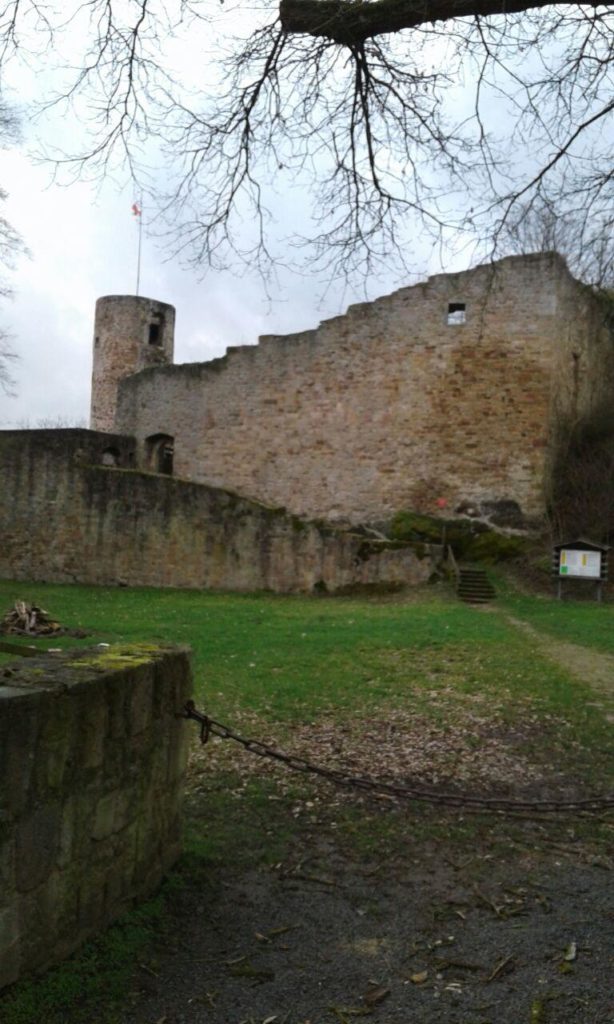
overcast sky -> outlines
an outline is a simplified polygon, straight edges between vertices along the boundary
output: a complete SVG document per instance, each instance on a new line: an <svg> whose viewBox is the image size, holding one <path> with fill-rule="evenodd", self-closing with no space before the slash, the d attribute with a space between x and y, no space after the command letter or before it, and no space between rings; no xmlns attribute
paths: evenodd
<svg viewBox="0 0 614 1024"><path fill-rule="evenodd" d="M135 293L138 223L130 212L133 201L138 198L130 184L107 180L101 187L80 182L65 188L51 183L51 168L34 160L31 154L45 142L74 145L81 132L80 118L52 115L44 122L32 125L28 106L41 93L41 71L34 75L27 63L9 68L7 100L20 110L24 143L1 154L0 185L10 195L1 212L21 234L32 256L21 260L10 277L15 299L0 304L0 326L12 332L12 347L20 358L12 366L17 388L15 398L0 393L0 428L38 424L40 420L63 420L70 424L88 421L94 306L97 296ZM267 289L257 274L207 273L200 281L195 271L184 268L147 234L151 211L145 206L140 294L173 304L177 308L175 362L200 361L222 355L228 345L256 343L259 334L288 332L315 327L321 319L341 313L350 302L371 299L440 269L413 241L415 277L402 279L392 274L356 284L354 289L341 285L327 288L323 279L282 270ZM206 50L217 45L208 24L205 41L193 39L190 31L175 46L182 84L200 84L213 65ZM278 197L277 219L282 228L290 207L293 216L312 201L299 190ZM246 18L258 16L252 8L241 7L240 25L244 34L251 29ZM83 42L68 41L73 52L83 53ZM42 92L48 88L44 72ZM227 18L228 7L218 9Z"/></svg>
<svg viewBox="0 0 614 1024"><path fill-rule="evenodd" d="M12 332L12 347L19 357L12 368L16 383L15 398L0 393L0 428L39 424L41 420L62 421L67 424L88 423L94 306L100 295L135 294L138 222L131 214L132 203L139 198L125 176L93 185L82 182L63 187L52 183L51 168L32 157L42 142L72 148L78 143L89 112L86 106L73 116L51 113L46 122L32 123L29 104L36 98L50 93L48 62L36 71L26 62L12 67L2 83L5 99L21 113L23 144L1 153L0 184L10 195L1 212L21 234L32 256L21 260L10 278L15 300L0 304L0 327ZM474 262L469 250L452 259L447 255L444 269L408 225L406 246L414 276L401 279L391 271L353 286L328 285L320 278L283 269L267 288L256 273L207 272L202 278L170 257L148 232L153 211L145 206L140 294L173 304L177 309L175 362L204 361L223 354L228 345L255 344L259 334L283 333L315 327L321 319L339 314L352 302L373 298L441 270L460 270ZM254 7L241 4L238 13L213 4L214 18L226 19L223 35L215 36L215 25L204 23L201 38L188 27L169 49L182 87L202 86L207 76L209 95L216 95L212 54L224 40L228 44L228 20L246 36L253 30L250 20L260 16ZM284 186L283 194L274 194L277 175L272 172L273 208L278 240L289 219L308 229L308 211L312 200L296 181ZM69 62L83 61L84 40L74 36L82 29L69 23L71 33L59 72L66 74ZM458 117L469 113L473 92L470 84L454 86L452 94ZM505 134L506 114L504 94L496 92L489 109L493 124ZM80 6L84 17L89 5Z"/></svg>
<svg viewBox="0 0 614 1024"><path fill-rule="evenodd" d="M13 334L12 347L20 358L13 366L17 395L9 398L0 391L0 428L37 424L38 420L62 418L73 424L88 419L89 411L94 304L99 295L135 293L138 232L138 223L130 211L135 197L130 186L120 190L111 182L99 190L82 182L64 188L50 183L50 170L30 159L26 151L3 152L1 182L9 194L4 213L22 235L31 252L31 258L22 258L10 278L15 297L0 306L0 322ZM175 362L200 361L222 355L228 345L255 343L259 334L288 332L314 327L323 318L340 313L350 302L365 300L362 288L348 289L339 285L324 292L322 280L285 271L270 286L272 298L267 297L265 286L257 274L209 273L200 281L195 271L180 267L147 233L147 211L145 207L140 294L174 304L177 310ZM371 299L404 283L393 276L365 283ZM428 258L417 253L416 265L425 264Z"/></svg>

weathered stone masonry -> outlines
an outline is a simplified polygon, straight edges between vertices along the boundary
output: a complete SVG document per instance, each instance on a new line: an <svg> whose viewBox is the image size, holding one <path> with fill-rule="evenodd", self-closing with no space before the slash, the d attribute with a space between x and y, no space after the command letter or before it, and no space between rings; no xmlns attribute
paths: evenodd
<svg viewBox="0 0 614 1024"><path fill-rule="evenodd" d="M388 544L324 524L305 521L222 490L166 476L129 469L135 443L129 438L82 430L0 432L0 462L3 486L0 490L0 576L13 579L246 590L307 591L324 588L333 591L362 584L402 585L426 581L434 569L430 548ZM116 466L99 465L108 451L115 452Z"/></svg>
<svg viewBox="0 0 614 1024"><path fill-rule="evenodd" d="M142 647L93 649L21 659L0 669L0 988L17 980L20 976L60 960L130 907L132 901L151 894L180 853L180 794L189 738L187 724L174 716L192 693L188 655L177 648Z"/></svg>
<svg viewBox="0 0 614 1024"><path fill-rule="evenodd" d="M118 382L125 376L149 366L163 365L172 361L174 336L175 311L172 306L148 298L133 296L108 296L99 299L96 304L92 381L91 429L113 432L114 426Z"/></svg>
<svg viewBox="0 0 614 1024"><path fill-rule="evenodd" d="M350 307L346 315L323 322L318 329L286 337L264 336L258 346L229 349L225 357L208 363L155 367L129 376L120 383L116 430L137 437L140 463L147 461L147 438L161 434L174 437L174 468L179 476L232 490L270 504L283 505L298 514L359 522L382 522L403 507L433 513L438 498L445 498L448 510L485 501L517 501L526 517L542 515L548 495L550 468L562 435L571 422L614 395L614 347L597 297L571 277L563 260L553 253L510 258L458 274L440 275L367 304ZM465 306L463 317L449 310Z"/></svg>

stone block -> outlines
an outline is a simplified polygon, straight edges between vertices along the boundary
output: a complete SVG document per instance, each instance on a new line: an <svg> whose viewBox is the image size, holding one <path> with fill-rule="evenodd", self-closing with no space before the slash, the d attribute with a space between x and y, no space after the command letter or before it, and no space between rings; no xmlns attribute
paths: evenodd
<svg viewBox="0 0 614 1024"><path fill-rule="evenodd" d="M7 727L0 746L0 813L4 812L9 818L19 814L28 803L38 743L38 738L40 710L38 702L28 701L27 706L19 706L2 715Z"/></svg>
<svg viewBox="0 0 614 1024"><path fill-rule="evenodd" d="M104 784L106 788L113 788L119 785L131 768L127 739L123 737L108 738L105 748L105 756L101 770L104 776Z"/></svg>
<svg viewBox="0 0 614 1024"><path fill-rule="evenodd" d="M106 692L106 688L101 688L98 692L86 694L84 702L82 695L79 723L79 741L77 763L81 769L97 769L103 764L105 747L109 722L109 710Z"/></svg>
<svg viewBox="0 0 614 1024"><path fill-rule="evenodd" d="M22 966L45 965L53 959L53 952L57 934L57 905L54 898L54 889L49 875L44 883L33 890L20 894L18 908Z"/></svg>
<svg viewBox="0 0 614 1024"><path fill-rule="evenodd" d="M109 716L109 736L114 740L123 738L127 734L129 725L128 716L128 710L130 695L122 679L118 677L107 680L107 705Z"/></svg>
<svg viewBox="0 0 614 1024"><path fill-rule="evenodd" d="M93 792L88 793L79 791L65 798L62 804L62 812L59 841L56 858L56 865L61 869L65 868L72 863L86 862L89 852L91 840L91 820L96 797Z"/></svg>
<svg viewBox="0 0 614 1024"><path fill-rule="evenodd" d="M133 897L135 889L135 883L138 889L138 879L135 880L135 841L134 832L125 835L126 842L116 844L114 856L111 862L107 866L105 878L105 904L108 912L114 915L121 912L123 906Z"/></svg>
<svg viewBox="0 0 614 1024"><path fill-rule="evenodd" d="M168 754L168 782L173 783L182 778L186 771L191 737L190 738L189 726L192 724L187 721L173 722L173 728L169 735Z"/></svg>
<svg viewBox="0 0 614 1024"><path fill-rule="evenodd" d="M87 935L105 924L107 920L106 911L106 895L105 891L106 871L104 867L100 866L95 868L90 867L80 880L78 892L78 928Z"/></svg>
<svg viewBox="0 0 614 1024"><path fill-rule="evenodd" d="M148 678L144 673L135 670L131 681L130 706L128 718L130 734L135 735L141 733L147 726L151 720L153 707L153 681L150 674Z"/></svg>
<svg viewBox="0 0 614 1024"><path fill-rule="evenodd" d="M53 868L58 851L62 818L60 805L55 803L37 808L18 823L16 834L16 877L17 889L21 892L27 892L36 888L47 878Z"/></svg>
<svg viewBox="0 0 614 1024"><path fill-rule="evenodd" d="M90 835L96 841L104 839L118 832L125 827L129 820L131 809L135 802L135 789L118 789L106 794L99 798L94 810L91 826Z"/></svg>
<svg viewBox="0 0 614 1024"><path fill-rule="evenodd" d="M16 943L19 938L19 918L16 900L11 905L5 908L0 911L0 948L6 950Z"/></svg>
<svg viewBox="0 0 614 1024"><path fill-rule="evenodd" d="M102 928L138 896L152 891L166 868L178 855L176 822L180 783L168 784L168 742L160 742L167 723L164 718L153 719L150 711L157 689L165 689L164 671L154 672L155 658L137 668L148 695L144 703L133 703L134 668L101 672L97 659L77 655L74 672L68 654L49 667L49 679L34 701L32 692L14 695L5 703L0 724L3 797L0 862L0 986L15 981L24 971L38 969L72 952L81 941ZM159 660L174 670L176 657L167 651ZM111 708L115 709L116 736L110 738ZM185 653L176 659L187 673ZM18 798L7 790L7 780L14 784ZM93 736L103 736L104 742L97 744Z"/></svg>
<svg viewBox="0 0 614 1024"><path fill-rule="evenodd" d="M0 989L16 980L19 976L20 970L20 933L18 912L16 902L0 910Z"/></svg>
<svg viewBox="0 0 614 1024"><path fill-rule="evenodd" d="M46 701L41 719L35 777L37 790L40 795L59 790L63 785L66 775L74 769L76 729L73 701L64 694L59 694L52 700Z"/></svg>
<svg viewBox="0 0 614 1024"><path fill-rule="evenodd" d="M4 836L0 841L0 907L11 899L15 888L15 858L16 842L13 834L6 827ZM2 824L0 820L0 830L2 830Z"/></svg>

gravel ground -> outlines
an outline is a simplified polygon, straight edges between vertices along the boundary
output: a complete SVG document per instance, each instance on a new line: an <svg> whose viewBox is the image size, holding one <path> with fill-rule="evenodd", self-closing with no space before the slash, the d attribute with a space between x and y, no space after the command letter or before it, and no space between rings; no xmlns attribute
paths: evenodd
<svg viewBox="0 0 614 1024"><path fill-rule="evenodd" d="M301 847L281 865L237 874L220 871L203 886L187 886L179 895L155 959L139 968L121 1024L345 1024L365 1015L380 1024L607 1024L614 1021L613 967L614 911L611 864L600 858L577 858L577 852L517 850L504 864L494 858L486 844L463 861L453 859L458 853L442 844L413 845L407 856L363 865L331 840L315 834L301 837Z"/></svg>

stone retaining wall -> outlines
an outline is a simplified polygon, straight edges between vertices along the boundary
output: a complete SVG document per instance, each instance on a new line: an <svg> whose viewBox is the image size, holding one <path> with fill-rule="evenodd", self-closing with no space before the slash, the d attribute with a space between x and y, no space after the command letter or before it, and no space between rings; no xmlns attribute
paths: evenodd
<svg viewBox="0 0 614 1024"><path fill-rule="evenodd" d="M133 901L151 894L180 853L180 790L187 757L188 725L173 716L192 692L188 653L180 649L133 646L49 654L0 666L0 989L24 974L59 961L128 908Z"/></svg>
<svg viewBox="0 0 614 1024"><path fill-rule="evenodd" d="M89 464L85 460L100 461L102 434L66 431L0 431L0 537L0 575L10 579L222 589L243 591L267 589L280 592L336 591L358 585L401 585L425 582L434 569L430 548L382 542L320 522L306 521L227 491L153 473Z"/></svg>

